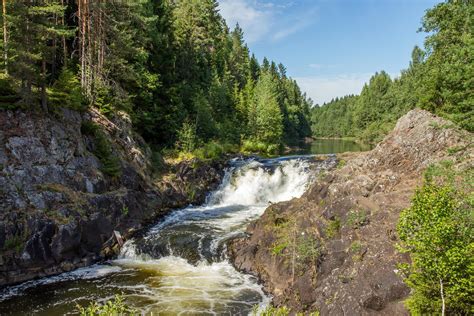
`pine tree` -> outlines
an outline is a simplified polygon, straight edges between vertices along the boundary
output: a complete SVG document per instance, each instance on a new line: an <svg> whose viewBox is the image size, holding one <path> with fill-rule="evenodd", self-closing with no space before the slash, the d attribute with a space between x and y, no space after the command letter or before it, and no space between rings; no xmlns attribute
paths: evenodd
<svg viewBox="0 0 474 316"><path fill-rule="evenodd" d="M273 79L274 79L272 75L268 73L263 73L255 88L254 103L255 101L255 114L256 134L255 136L257 140L272 146L276 146L277 147L281 145L283 130L283 119L277 99L277 88Z"/></svg>

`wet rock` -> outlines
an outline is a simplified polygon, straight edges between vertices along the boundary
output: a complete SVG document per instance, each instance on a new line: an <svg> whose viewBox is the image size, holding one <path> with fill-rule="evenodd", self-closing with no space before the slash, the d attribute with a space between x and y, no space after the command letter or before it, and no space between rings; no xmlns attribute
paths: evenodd
<svg viewBox="0 0 474 316"><path fill-rule="evenodd" d="M60 262L65 259L71 259L77 256L78 254L81 243L82 232L80 230L78 225L74 221L72 223L61 225L52 240L52 245L51 245L53 256L56 262Z"/></svg>

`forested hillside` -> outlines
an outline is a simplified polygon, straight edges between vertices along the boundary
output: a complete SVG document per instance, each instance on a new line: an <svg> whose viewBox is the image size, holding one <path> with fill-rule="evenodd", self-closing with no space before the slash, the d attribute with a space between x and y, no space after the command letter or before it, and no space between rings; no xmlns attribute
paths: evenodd
<svg viewBox="0 0 474 316"><path fill-rule="evenodd" d="M310 102L300 90L295 81L288 77L284 66L264 59L261 65L244 43L242 29L237 25L231 32L218 11L217 0L174 1L170 0L108 1L71 0L12 1L2 0L2 52L0 86L0 108L13 109L17 108L54 113L59 106L82 111L94 106L107 115L112 116L121 110L131 115L136 130L151 144L159 148L174 147L187 152L195 151L199 147L229 145L251 151L276 152L285 144L293 143L310 134Z"/></svg>
<svg viewBox="0 0 474 316"><path fill-rule="evenodd" d="M348 96L336 99L312 110L312 123L313 135L317 137L356 137L362 141L376 143L393 128L396 120L411 109L419 107L454 121L461 127L470 131L474 131L474 6L471 0L451 0L439 4L425 13L420 30L427 33L424 50L418 47L413 48L412 59L408 68L402 71L400 77L392 78L385 72L376 73L364 87L359 96Z"/></svg>

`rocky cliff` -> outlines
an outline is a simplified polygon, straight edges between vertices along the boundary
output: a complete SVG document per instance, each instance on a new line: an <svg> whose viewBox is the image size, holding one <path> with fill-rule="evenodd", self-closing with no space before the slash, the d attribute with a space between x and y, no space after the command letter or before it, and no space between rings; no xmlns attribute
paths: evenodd
<svg viewBox="0 0 474 316"><path fill-rule="evenodd" d="M220 182L223 168L222 162L209 165L192 162L171 166L170 175L157 180L152 177L151 153L142 139L132 131L130 119L123 113L110 120L93 110L83 114L67 110L63 110L53 115L48 115L22 111L0 111L0 286L24 281L38 277L55 274L90 264L111 254L118 235L126 237L171 209L203 201L207 191Z"/></svg>
<svg viewBox="0 0 474 316"><path fill-rule="evenodd" d="M365 153L341 155L339 167L325 174L320 174L309 189L301 198L270 206L261 218L249 226L246 238L236 240L228 247L235 265L238 269L254 274L262 280L267 291L273 294L273 303L278 306L289 306L294 311L318 311L323 315L406 315L402 301L410 292L397 273L397 263L405 262L410 259L398 253L395 248L397 242L396 225L400 211L409 206L414 190L421 182L423 170L431 164L443 160L454 160L456 168L472 168L474 158L473 135L455 128L453 124L422 110L413 110L399 120L394 130L373 150Z"/></svg>

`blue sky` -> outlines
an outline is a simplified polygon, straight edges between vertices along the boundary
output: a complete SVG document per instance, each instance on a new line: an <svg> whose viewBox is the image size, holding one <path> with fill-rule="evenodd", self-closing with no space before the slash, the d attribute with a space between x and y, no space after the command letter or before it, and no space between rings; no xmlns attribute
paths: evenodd
<svg viewBox="0 0 474 316"><path fill-rule="evenodd" d="M219 10L231 28L238 21L245 33L245 38L251 51L261 60L265 56L272 60L283 63L287 68L288 74L297 80L301 88L317 103L321 104L335 97L353 93L359 93L364 83L377 71L384 70L393 76L399 75L400 70L408 66L412 49L416 45L422 45L425 34L417 32L426 9L433 7L439 1L427 0L219 0Z"/></svg>

